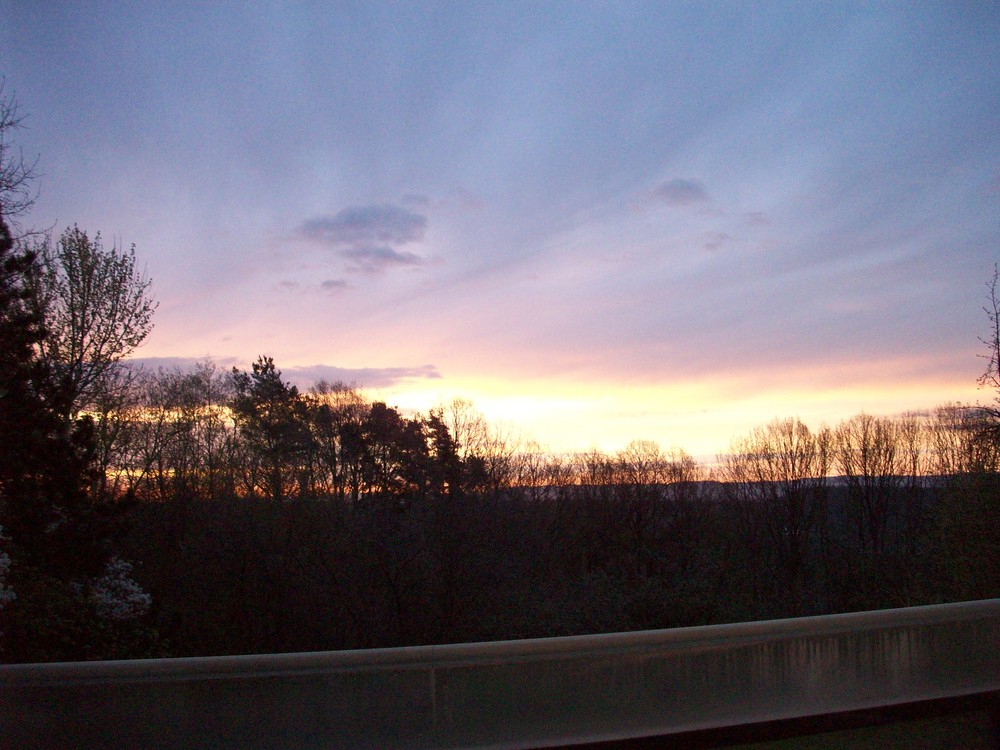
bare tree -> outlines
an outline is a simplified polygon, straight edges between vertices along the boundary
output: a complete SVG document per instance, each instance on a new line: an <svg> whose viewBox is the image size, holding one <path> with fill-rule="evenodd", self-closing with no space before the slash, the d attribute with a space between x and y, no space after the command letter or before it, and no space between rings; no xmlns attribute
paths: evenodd
<svg viewBox="0 0 1000 750"><path fill-rule="evenodd" d="M0 213L16 231L18 217L28 213L37 198L37 190L32 186L36 176L37 158L33 160L26 159L23 152L20 148L15 149L11 141L13 133L23 127L24 117L19 114L16 100L12 97L8 98L4 96L5 80L0 77Z"/></svg>
<svg viewBox="0 0 1000 750"><path fill-rule="evenodd" d="M663 455L657 443L647 440L634 440L618 453L614 462L617 509L627 536L626 548L629 552L631 572L638 576L650 573L650 539L658 524L661 507L659 500L667 475L667 460Z"/></svg>
<svg viewBox="0 0 1000 750"><path fill-rule="evenodd" d="M961 404L947 404L938 407L927 421L927 432L929 472L942 477L952 477L963 474L995 472L1000 464L997 447L992 441L983 439L984 425L988 423L988 417L983 408Z"/></svg>
<svg viewBox="0 0 1000 750"><path fill-rule="evenodd" d="M234 454L235 430L229 411L231 378L211 361L197 363L193 371L160 369L156 374L144 371L133 386L133 399L117 401L113 412L105 421L116 426L124 435L114 454L113 473L126 478L129 490L147 498L165 499L169 497L217 499L234 495L234 476L237 470Z"/></svg>
<svg viewBox="0 0 1000 750"><path fill-rule="evenodd" d="M834 434L834 454L836 467L847 483L850 501L849 512L854 523L859 548L862 554L879 556L886 552L889 533L911 481L907 474L906 454L899 425L889 418L860 414L839 425Z"/></svg>
<svg viewBox="0 0 1000 750"><path fill-rule="evenodd" d="M830 459L830 433L826 428L814 434L798 419L775 420L764 427L755 428L749 436L733 443L730 453L720 457L720 476L740 518L747 545L752 557L758 560L772 555L782 584L786 587L784 598L787 613L799 612L802 606L813 539L825 521L825 492ZM768 578L756 581L765 590L777 582Z"/></svg>
<svg viewBox="0 0 1000 750"><path fill-rule="evenodd" d="M989 337L979 337L980 342L986 347L987 352L979 356L987 361L987 366L978 380L979 386L991 388L994 392L998 401L1000 401L1000 301L997 288L1000 280L1000 269L995 265L991 280L986 284L989 291L989 299L983 309L987 316L989 323Z"/></svg>
<svg viewBox="0 0 1000 750"><path fill-rule="evenodd" d="M444 422L455 442L460 458L464 459L474 455L481 455L489 439L489 428L485 419L482 414L478 412L472 402L463 398L456 398L438 409Z"/></svg>
<svg viewBox="0 0 1000 750"><path fill-rule="evenodd" d="M487 489L497 495L501 489L515 483L518 459L517 453L521 452L523 440L512 435L510 429L503 425L490 424L482 413L478 411L472 402L463 398L456 398L437 409L455 442L459 458L466 467L467 482L480 489Z"/></svg>

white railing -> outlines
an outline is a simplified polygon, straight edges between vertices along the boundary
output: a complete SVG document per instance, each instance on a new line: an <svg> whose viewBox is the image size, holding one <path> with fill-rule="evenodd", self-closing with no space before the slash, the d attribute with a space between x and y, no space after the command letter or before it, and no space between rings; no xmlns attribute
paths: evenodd
<svg viewBox="0 0 1000 750"><path fill-rule="evenodd" d="M1000 601L993 600L763 622L575 637L359 651L0 666L0 747L191 748L521 748L567 746L672 735L975 696L995 698L1000 690Z"/></svg>

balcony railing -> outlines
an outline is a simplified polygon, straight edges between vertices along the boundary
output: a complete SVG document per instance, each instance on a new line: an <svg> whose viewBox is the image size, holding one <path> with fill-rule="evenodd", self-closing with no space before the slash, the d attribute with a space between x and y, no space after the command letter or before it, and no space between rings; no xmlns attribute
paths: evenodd
<svg viewBox="0 0 1000 750"><path fill-rule="evenodd" d="M717 738L739 728L778 727L820 717L851 717L908 706L996 706L1000 691L1000 599L983 601L762 622L574 637L357 651L0 666L0 743L3 747L422 748L526 748L580 746L658 746L673 739Z"/></svg>

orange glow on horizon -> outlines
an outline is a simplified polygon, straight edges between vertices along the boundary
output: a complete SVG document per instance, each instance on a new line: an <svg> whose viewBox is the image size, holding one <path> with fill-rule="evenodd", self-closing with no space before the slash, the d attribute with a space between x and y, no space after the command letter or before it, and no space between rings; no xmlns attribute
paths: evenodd
<svg viewBox="0 0 1000 750"><path fill-rule="evenodd" d="M993 400L991 394L976 387L976 372L957 372L947 357L936 358L893 358L764 367L745 367L732 374L681 375L672 380L635 371L625 376L612 372L539 373L532 376L518 376L516 362L509 360L506 376L487 375L463 358L439 361L440 379L414 376L387 387L358 389L366 400L383 401L408 413L424 413L460 398L469 401L496 431L519 445L535 443L543 450L559 453L585 452L595 448L612 454L634 440L652 440L665 450L677 448L705 461L728 451L731 443L774 419L796 417L813 429L835 425L860 413L888 416L933 408L950 402L981 403ZM287 376L294 370L332 357L320 355L302 359L275 357ZM355 354L350 359L369 363L368 357ZM375 365L388 366L388 362L375 360Z"/></svg>
<svg viewBox="0 0 1000 750"><path fill-rule="evenodd" d="M921 382L880 385L826 383L814 388L788 377L786 387L775 381L770 387L752 386L738 379L707 379L703 381L627 387L606 384L560 383L541 381L506 381L474 378L460 381L409 384L367 393L372 399L383 400L407 411L424 412L458 398L466 399L499 431L513 438L537 442L542 449L561 454L597 449L613 453L634 440L654 440L662 449L679 448L696 457L709 458L727 451L732 441L777 418L798 417L812 429L835 425L862 412L890 416L914 411L929 410L946 403L983 401L985 394L973 384L950 382Z"/></svg>

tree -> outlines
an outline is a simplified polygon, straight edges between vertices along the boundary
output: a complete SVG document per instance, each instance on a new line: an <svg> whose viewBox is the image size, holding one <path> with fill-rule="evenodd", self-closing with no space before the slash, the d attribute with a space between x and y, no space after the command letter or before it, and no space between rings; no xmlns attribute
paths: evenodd
<svg viewBox="0 0 1000 750"><path fill-rule="evenodd" d="M431 490L439 497L455 498L464 491L464 461L460 458L458 444L445 422L441 412L432 410L425 421L427 436L430 446L430 455L428 461L428 477ZM414 451L418 456L424 446L419 446L414 442Z"/></svg>
<svg viewBox="0 0 1000 750"><path fill-rule="evenodd" d="M814 435L799 419L775 420L733 444L730 454L720 457L720 476L727 483L726 490L739 512L752 563L770 557L775 567L774 571L761 571L763 575L754 581L754 596L782 604L774 614L782 615L803 614L812 542L825 520L825 498L831 438L825 429ZM785 587L784 591L769 591L775 583Z"/></svg>
<svg viewBox="0 0 1000 750"><path fill-rule="evenodd" d="M31 296L35 314L44 322L48 334L41 344L43 356L51 365L60 380L65 401L60 407L64 417L70 420L118 387L127 385L129 379L113 378L113 372L147 337L153 328L152 317L157 305L150 293L151 281L145 272L137 270L134 244L127 252L115 246L105 250L99 233L91 239L85 232L74 226L65 230L54 246L47 235L31 247L38 261L31 279Z"/></svg>
<svg viewBox="0 0 1000 750"><path fill-rule="evenodd" d="M4 603L0 628L0 655L10 661L38 661L149 655L150 633L133 621L144 614L140 608L115 609L117 591L140 592L125 567L110 568L114 515L106 504L96 502L85 490L93 479L94 432L91 418L70 418L71 381L49 354L58 334L48 309L37 304L40 281L46 277L44 258L24 243L16 247L7 219L25 214L34 201L34 164L13 153L7 136L23 122L12 101L3 99L0 80L0 526L2 537L0 596ZM54 310L67 300L57 298L61 288L48 298Z"/></svg>
<svg viewBox="0 0 1000 750"><path fill-rule="evenodd" d="M922 495L926 460L921 449L924 436L916 419L912 415L895 418L877 417L862 413L841 423L833 433L833 462L844 486L837 491L843 498L843 504L838 506L845 523L851 526L854 540L841 548L839 580L849 584L843 590L851 607L873 607L890 601L900 605L908 604L913 582L920 572L915 565L901 566L900 574L885 575L899 561L913 557L918 552L924 527Z"/></svg>
<svg viewBox="0 0 1000 750"><path fill-rule="evenodd" d="M360 492L360 468L361 462L360 441L361 427L369 408L359 393L352 387L340 382L332 383L322 380L312 386L305 399L309 430L311 434L309 463L310 493L314 495L327 494L341 499L345 499L352 470L357 481L350 486ZM352 443L352 437L360 438ZM356 495L352 493L352 499L357 500Z"/></svg>
<svg viewBox="0 0 1000 750"><path fill-rule="evenodd" d="M5 582L2 594L7 602L0 625L0 649L6 659L15 661L66 660L122 653L108 638L128 640L129 625L111 627L90 597L93 581L99 581L110 556L109 515L88 497L85 488L90 479L93 450L92 422L88 419L66 421L58 407L64 400L60 391L63 381L52 377L49 363L40 356L47 336L40 317L31 304L29 279L36 259L30 253L15 251L9 228L0 217L0 524L4 532Z"/></svg>
<svg viewBox="0 0 1000 750"><path fill-rule="evenodd" d="M940 477L954 477L965 474L986 473L996 472L1000 464L997 444L985 438L990 420L987 410L982 407L959 404L945 404L936 409L928 420L926 428L929 452L929 472Z"/></svg>
<svg viewBox="0 0 1000 750"><path fill-rule="evenodd" d="M1000 300L997 295L1000 272L995 264L991 280L987 283L988 301L984 309L989 323L988 336L979 338L988 351L980 356L988 362L978 384L993 390L993 405L976 409L965 408L954 410L952 422L943 442L946 447L959 443L958 458L968 469L951 477L938 504L936 523L939 535L939 552L945 573L947 598L990 598L1000 595L1000 526L997 522L1000 511L1000 483L997 472L1000 449Z"/></svg>
<svg viewBox="0 0 1000 750"><path fill-rule="evenodd" d="M19 482L18 477L33 455L32 437L41 437L49 425L44 418L48 413L40 385L46 381L43 363L35 357L35 351L45 336L40 317L31 308L26 283L34 258L30 253L16 252L9 228L0 214L0 406L0 489L6 494L12 491Z"/></svg>
<svg viewBox="0 0 1000 750"><path fill-rule="evenodd" d="M260 356L249 374L233 367L232 375L234 390L233 411L242 435L251 451L250 490L254 490L262 483L271 499L279 503L286 498L293 483L294 474L304 456L310 436L305 419L305 406L299 396L297 387L284 382L271 357ZM263 476L258 481L256 468L258 463L262 466Z"/></svg>
<svg viewBox="0 0 1000 750"><path fill-rule="evenodd" d="M980 342L986 347L988 352L979 356L987 361L986 368L978 380L979 386L991 388L995 393L996 398L1000 401L1000 300L998 296L997 286L1000 279L1000 268L995 265L991 280L986 284L989 291L989 300L983 309L987 316L989 324L989 333L987 337L979 337Z"/></svg>
<svg viewBox="0 0 1000 750"><path fill-rule="evenodd" d="M24 116L19 115L17 101L12 98L4 98L5 81L0 77L0 214L10 224L16 225L17 217L27 213L34 203L37 194L32 185L36 176L37 159L33 161L26 160L22 150L13 148L10 139L13 132L23 127Z"/></svg>
<svg viewBox="0 0 1000 750"><path fill-rule="evenodd" d="M197 364L193 371L184 372L179 369L161 369L154 373L144 371L136 379L129 398L118 403L113 420L106 421L117 429L114 452L98 455L110 472L123 485L116 494L126 493L145 499L217 499L234 495L234 466L231 460L235 441L229 410L232 379L209 361Z"/></svg>
<svg viewBox="0 0 1000 750"><path fill-rule="evenodd" d="M667 477L667 460L656 443L648 440L634 440L618 453L615 463L615 482L618 499L618 512L622 517L620 521L626 530L627 540L624 546L630 553L632 571L636 576L652 573L651 539L659 522L662 505L658 500Z"/></svg>
<svg viewBox="0 0 1000 750"><path fill-rule="evenodd" d="M3 524L10 532L16 545L28 555L45 554L41 540L52 531L57 531L85 509L86 502L80 493L80 480L86 473L92 454L92 427L88 420L70 423L61 419L57 407L63 400L60 382L52 377L50 364L38 353L43 350L47 334L41 317L31 304L30 280L36 259L30 252L16 251L7 225L0 219L0 408L0 491L2 495Z"/></svg>
<svg viewBox="0 0 1000 750"><path fill-rule="evenodd" d="M371 406L361 429L363 452L363 477L368 493L374 497L391 497L397 501L407 493L421 494L427 488L430 457L423 425L419 420L403 418L396 409L381 402L374 402Z"/></svg>
<svg viewBox="0 0 1000 750"><path fill-rule="evenodd" d="M860 414L839 425L834 434L834 451L835 465L847 483L849 504L848 511L854 524L859 551L862 555L879 557L887 551L888 538L892 523L900 511L905 492L911 489L912 475L908 478L897 423L887 418Z"/></svg>

